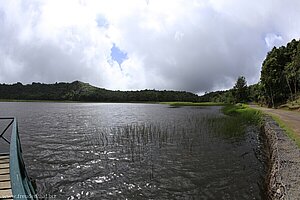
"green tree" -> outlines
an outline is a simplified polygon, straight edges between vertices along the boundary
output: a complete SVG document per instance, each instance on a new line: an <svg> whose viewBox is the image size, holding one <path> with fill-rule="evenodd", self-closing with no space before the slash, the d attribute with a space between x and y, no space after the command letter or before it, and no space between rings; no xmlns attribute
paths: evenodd
<svg viewBox="0 0 300 200"><path fill-rule="evenodd" d="M261 95L260 91L261 85L260 83L258 83L248 86L249 98L250 101L255 102L259 102L261 99Z"/></svg>
<svg viewBox="0 0 300 200"><path fill-rule="evenodd" d="M291 95L290 98L293 101L296 96L298 91L298 89L300 82L300 42L298 42L295 40L288 44L291 44L289 45L294 47L294 48L290 50L289 54L290 54L291 61L285 65L284 73L289 90Z"/></svg>
<svg viewBox="0 0 300 200"><path fill-rule="evenodd" d="M234 99L235 103L247 102L248 100L248 89L246 80L244 76L239 76L234 87L233 88L232 92Z"/></svg>
<svg viewBox="0 0 300 200"><path fill-rule="evenodd" d="M283 46L279 48L274 47L271 52L269 52L266 58L263 63L261 74L261 89L262 89L261 93L263 94L265 102L263 102L269 106L267 107L275 107L280 104L286 101L288 97L288 91L289 91L284 74L285 65L290 61L290 57L288 53L287 48Z"/></svg>

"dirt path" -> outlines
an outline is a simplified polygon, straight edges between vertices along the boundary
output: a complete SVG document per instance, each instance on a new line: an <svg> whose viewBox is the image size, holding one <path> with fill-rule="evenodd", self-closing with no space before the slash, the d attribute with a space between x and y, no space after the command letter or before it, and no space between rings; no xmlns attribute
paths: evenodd
<svg viewBox="0 0 300 200"><path fill-rule="evenodd" d="M279 109L274 109L262 107L260 107L256 105L250 105L250 107L261 110L266 113L274 115L278 117L292 129L293 129L296 134L300 137L300 112L294 111L290 111Z"/></svg>

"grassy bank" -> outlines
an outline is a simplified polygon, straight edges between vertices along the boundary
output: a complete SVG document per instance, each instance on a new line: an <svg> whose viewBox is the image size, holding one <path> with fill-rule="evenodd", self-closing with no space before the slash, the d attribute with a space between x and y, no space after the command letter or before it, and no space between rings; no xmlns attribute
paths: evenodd
<svg viewBox="0 0 300 200"><path fill-rule="evenodd" d="M261 125L262 125L262 119L263 115L267 115L262 112L262 111L255 109L248 107L250 106L244 105L228 105L230 106L225 106L223 109L223 113L225 114L232 115L239 114L248 119L255 122L256 124ZM272 114L267 114L270 116L271 116L274 121L276 121L280 128L282 128L286 133L289 138L295 141L298 147L300 148L300 138L289 126L289 125L284 122L277 116Z"/></svg>
<svg viewBox="0 0 300 200"><path fill-rule="evenodd" d="M226 115L232 116L233 117L237 117L239 118L246 123L253 123L256 125L261 125L262 121L262 112L255 109L251 108L244 104L238 104L234 105L227 105L222 108L222 112Z"/></svg>
<svg viewBox="0 0 300 200"><path fill-rule="evenodd" d="M276 121L280 127L281 128L285 131L287 135L290 139L294 140L298 147L300 148L300 137L294 132L292 128L289 127L289 125L282 121L279 117L274 115L270 115L274 121Z"/></svg>
<svg viewBox="0 0 300 200"><path fill-rule="evenodd" d="M208 102L161 102L161 104L167 104L171 106L223 106L228 105L224 103Z"/></svg>
<svg viewBox="0 0 300 200"><path fill-rule="evenodd" d="M230 137L240 136L245 134L249 125L254 125L258 126L261 124L262 120L262 116L261 112L248 107L248 106L242 104L238 104L234 105L230 104L232 105L226 105L222 108L222 112L229 117L223 117L217 120L220 125L220 130L217 132L221 132L223 136L224 135Z"/></svg>
<svg viewBox="0 0 300 200"><path fill-rule="evenodd" d="M223 106L222 112L230 117L220 117L216 118L214 117L209 120L209 123L214 124L213 127L215 127L215 132L226 137L232 137L239 136L245 134L246 128L249 124L260 125L262 120L262 116L261 112L251 108L243 104L237 104L235 105L222 103L208 102L196 102L198 103L190 102L161 102L161 104L167 104L171 106L177 107L182 106Z"/></svg>

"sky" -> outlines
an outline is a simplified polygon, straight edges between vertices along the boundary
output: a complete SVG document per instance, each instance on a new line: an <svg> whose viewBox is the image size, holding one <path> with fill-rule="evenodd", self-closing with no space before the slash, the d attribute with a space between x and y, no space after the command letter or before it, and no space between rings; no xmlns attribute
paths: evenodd
<svg viewBox="0 0 300 200"><path fill-rule="evenodd" d="M12 83L21 82L25 84L36 82L48 83L80 81L87 82L98 87L116 90L164 89L171 90L183 90L201 94L207 91L221 90L231 88L239 76L245 76L249 85L259 81L261 67L267 53L275 46L282 46L294 38L299 40L300 30L300 0L292 0L179 0L70 0L0 0L0 83Z"/></svg>

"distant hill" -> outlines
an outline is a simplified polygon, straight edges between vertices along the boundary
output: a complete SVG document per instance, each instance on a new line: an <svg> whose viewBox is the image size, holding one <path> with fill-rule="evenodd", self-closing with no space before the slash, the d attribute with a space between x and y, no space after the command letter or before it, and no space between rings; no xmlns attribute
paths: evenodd
<svg viewBox="0 0 300 200"><path fill-rule="evenodd" d="M24 85L20 82L13 84L0 84L0 99L17 100L47 100L70 101L104 102L149 102L183 101L195 102L199 101L199 97L195 94L189 92L181 91L165 91L152 90L130 91L114 91L96 87L89 84L78 81L75 81L71 83L65 83L63 82L52 84L35 83Z"/></svg>

